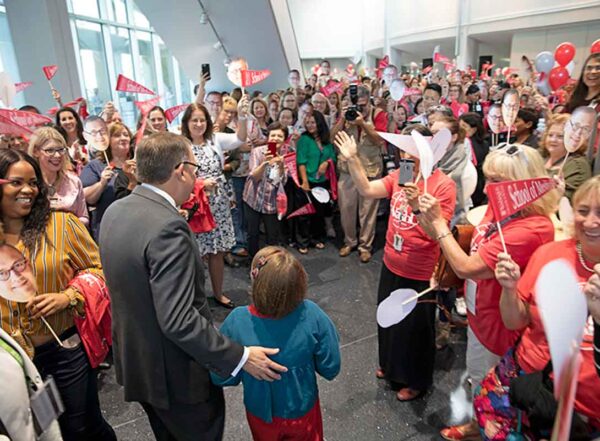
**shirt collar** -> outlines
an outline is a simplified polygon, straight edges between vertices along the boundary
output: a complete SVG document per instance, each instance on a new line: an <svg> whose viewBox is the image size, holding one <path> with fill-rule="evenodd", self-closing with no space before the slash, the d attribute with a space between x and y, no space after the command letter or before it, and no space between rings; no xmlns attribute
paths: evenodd
<svg viewBox="0 0 600 441"><path fill-rule="evenodd" d="M172 196L163 190L154 186L150 184L144 183L142 183L141 186L146 188L156 193L161 196L165 199L175 208L177 208L176 203Z"/></svg>

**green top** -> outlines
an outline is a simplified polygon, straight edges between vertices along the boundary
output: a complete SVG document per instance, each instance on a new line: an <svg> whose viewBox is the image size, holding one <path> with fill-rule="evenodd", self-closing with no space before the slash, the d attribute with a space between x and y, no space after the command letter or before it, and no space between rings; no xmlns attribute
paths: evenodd
<svg viewBox="0 0 600 441"><path fill-rule="evenodd" d="M313 138L307 135L302 135L297 142L297 156L296 161L298 166L303 165L306 167L308 181L312 183L321 183L327 180L325 175L319 176L317 179L316 174L320 165L330 159L336 162L336 156L334 148L332 144L324 144L322 151Z"/></svg>
<svg viewBox="0 0 600 441"><path fill-rule="evenodd" d="M565 182L565 196L571 201L573 195L578 188L588 179L592 177L590 164L585 156L578 154L570 154L563 168L563 174ZM553 176L557 174L564 159L564 156L549 169L550 174Z"/></svg>

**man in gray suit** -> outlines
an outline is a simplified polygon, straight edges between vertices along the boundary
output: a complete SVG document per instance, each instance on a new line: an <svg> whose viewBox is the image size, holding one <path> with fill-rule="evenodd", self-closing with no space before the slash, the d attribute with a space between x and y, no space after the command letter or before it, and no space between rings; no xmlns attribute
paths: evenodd
<svg viewBox="0 0 600 441"><path fill-rule="evenodd" d="M142 140L136 151L137 175L141 184L127 197L112 204L104 215L100 231L101 258L112 301L113 325L113 344L117 381L124 386L125 401L139 401L145 410L157 440L221 440L224 427L224 400L222 390L211 384L209 370L223 376L236 375L241 368L257 378L269 381L277 380L287 369L267 358L279 350L259 347L243 347L221 335L213 325L210 311L204 291L204 273L198 249L189 227L176 208L188 198L193 188L197 168L189 140L170 133L159 133Z"/></svg>

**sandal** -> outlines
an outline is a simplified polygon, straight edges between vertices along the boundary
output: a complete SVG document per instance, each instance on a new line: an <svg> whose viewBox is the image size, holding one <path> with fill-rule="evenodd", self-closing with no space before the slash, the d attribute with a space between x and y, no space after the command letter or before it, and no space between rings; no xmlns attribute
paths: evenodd
<svg viewBox="0 0 600 441"><path fill-rule="evenodd" d="M308 248L302 247L300 248L298 248L298 252L303 255L309 254L308 253Z"/></svg>
<svg viewBox="0 0 600 441"><path fill-rule="evenodd" d="M375 372L375 374L376 378L381 379L385 379L385 373L382 368L377 368Z"/></svg>
<svg viewBox="0 0 600 441"><path fill-rule="evenodd" d="M440 431L440 436L445 439L449 441L459 441L480 440L481 438L478 424L474 421L469 421L471 422L461 425L448 427Z"/></svg>
<svg viewBox="0 0 600 441"><path fill-rule="evenodd" d="M423 392L406 387L401 389L396 393L396 397L398 401L406 402L407 401L411 401L421 397L423 394Z"/></svg>
<svg viewBox="0 0 600 441"><path fill-rule="evenodd" d="M322 242L318 242L315 244L315 248L321 250L325 248L325 244Z"/></svg>

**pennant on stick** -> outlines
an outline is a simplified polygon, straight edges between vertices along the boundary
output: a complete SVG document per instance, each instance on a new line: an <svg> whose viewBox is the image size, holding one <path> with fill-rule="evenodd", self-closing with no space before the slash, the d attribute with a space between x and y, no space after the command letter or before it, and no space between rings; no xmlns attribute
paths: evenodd
<svg viewBox="0 0 600 441"><path fill-rule="evenodd" d="M143 94L156 95L153 91L138 83L126 77L121 74L120 73L117 80L116 91L128 92L139 93Z"/></svg>

